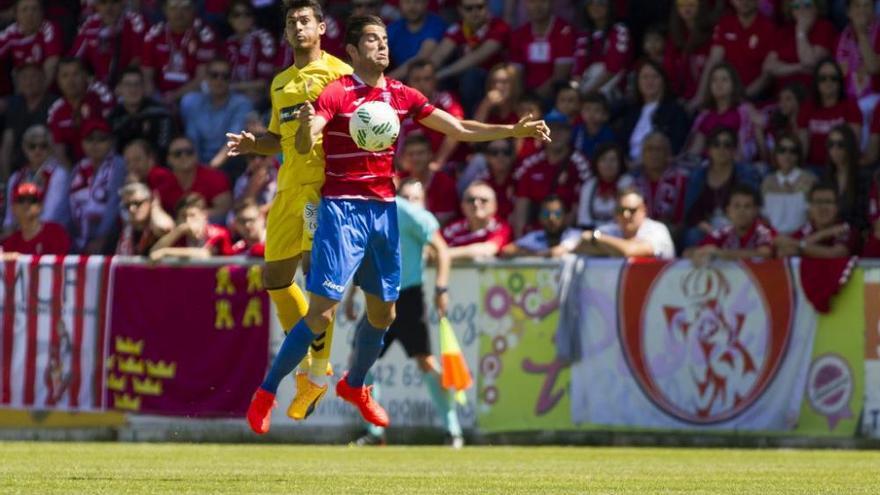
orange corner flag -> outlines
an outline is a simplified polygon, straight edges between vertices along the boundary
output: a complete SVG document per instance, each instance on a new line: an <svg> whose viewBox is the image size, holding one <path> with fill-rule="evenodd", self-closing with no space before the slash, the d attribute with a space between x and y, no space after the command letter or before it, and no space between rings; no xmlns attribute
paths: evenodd
<svg viewBox="0 0 880 495"><path fill-rule="evenodd" d="M473 383L472 376L462 353L457 339L453 329L447 318L443 317L440 321L440 340L442 371L441 376L441 383L444 388L456 390L460 392L470 387Z"/></svg>

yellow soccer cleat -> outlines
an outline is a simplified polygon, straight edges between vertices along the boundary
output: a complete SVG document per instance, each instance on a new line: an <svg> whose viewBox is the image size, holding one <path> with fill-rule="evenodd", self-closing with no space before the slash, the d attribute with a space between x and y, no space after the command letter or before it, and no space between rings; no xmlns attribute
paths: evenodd
<svg viewBox="0 0 880 495"><path fill-rule="evenodd" d="M312 414L320 401L326 393L328 389L328 385L320 386L312 382L309 378L307 373L298 372L295 377L296 379L296 394L289 406L287 410L287 414L291 419L299 421L305 419ZM332 368L328 363L327 375L332 376Z"/></svg>

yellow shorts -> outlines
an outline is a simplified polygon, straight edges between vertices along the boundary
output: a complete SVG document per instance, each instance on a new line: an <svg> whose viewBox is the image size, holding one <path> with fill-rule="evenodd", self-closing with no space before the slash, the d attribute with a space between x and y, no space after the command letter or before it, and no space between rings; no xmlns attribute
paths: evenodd
<svg viewBox="0 0 880 495"><path fill-rule="evenodd" d="M277 192L267 217L267 228L264 261L277 261L295 257L306 251L311 251L315 231L317 224L317 211L320 199L320 192L321 184L309 184L296 186Z"/></svg>

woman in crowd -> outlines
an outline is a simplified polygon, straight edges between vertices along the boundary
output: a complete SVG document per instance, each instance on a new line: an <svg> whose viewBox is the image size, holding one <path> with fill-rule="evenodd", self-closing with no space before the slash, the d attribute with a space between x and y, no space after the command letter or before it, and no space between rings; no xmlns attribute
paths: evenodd
<svg viewBox="0 0 880 495"><path fill-rule="evenodd" d="M599 91L609 96L619 93L621 86L625 80L626 71L630 63L632 56L634 42L626 25L614 22L615 18L610 2L603 0L588 0L585 5L586 9L586 31L577 41L573 71L573 78L580 81L580 90L584 94L594 91Z"/></svg>
<svg viewBox="0 0 880 495"><path fill-rule="evenodd" d="M616 143L605 143L598 146L592 160L594 171L594 176L587 180L581 187L577 213L577 226L586 229L594 229L614 219L618 191L632 185L632 178L626 174L626 168L622 151Z"/></svg>
<svg viewBox="0 0 880 495"><path fill-rule="evenodd" d="M474 120L495 124L512 124L518 121L516 110L521 92L519 80L515 66L506 63L497 65L491 69L487 77L486 95L476 108L474 115Z"/></svg>
<svg viewBox="0 0 880 495"><path fill-rule="evenodd" d="M701 0L678 0L670 11L668 39L666 43L664 59L664 69L670 80L670 90L685 101L690 101L695 97L702 72L704 70L711 46L713 17L709 3Z"/></svg>
<svg viewBox="0 0 880 495"><path fill-rule="evenodd" d="M277 54L275 41L269 32L256 27L253 7L249 0L234 0L229 4L228 17L229 26L234 30L232 34L226 41L226 53L231 65L231 89L246 94L255 104L262 101L266 98L266 88L268 83L279 69L275 65Z"/></svg>
<svg viewBox="0 0 880 495"><path fill-rule="evenodd" d="M804 224L807 214L807 194L816 182L816 177L809 172L802 170L804 152L796 135L792 133L787 133L780 136L774 149L774 156L775 172L767 176L762 183L762 193L764 200L764 215L774 229L781 234L789 234L797 230Z"/></svg>
<svg viewBox="0 0 880 495"><path fill-rule="evenodd" d="M785 22L777 34L776 43L764 61L764 71L774 77L777 89L793 83L801 83L805 88L809 86L813 70L817 63L832 52L837 39L837 33L832 23L821 16L825 8L823 0L786 0L784 10Z"/></svg>
<svg viewBox="0 0 880 495"><path fill-rule="evenodd" d="M868 224L868 194L870 190L870 181L859 179L859 153L856 135L848 124L841 124L831 130L826 141L828 161L824 174L824 180L834 185L837 189L840 202L840 217L858 231L862 231Z"/></svg>

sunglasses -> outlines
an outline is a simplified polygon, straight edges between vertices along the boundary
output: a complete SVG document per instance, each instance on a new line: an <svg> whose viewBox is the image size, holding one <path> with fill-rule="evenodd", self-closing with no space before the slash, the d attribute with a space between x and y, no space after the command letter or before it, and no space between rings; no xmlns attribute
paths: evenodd
<svg viewBox="0 0 880 495"><path fill-rule="evenodd" d="M37 142L35 143L27 143L25 146L27 150L32 150L30 151L39 150L45 150L49 149L49 143L47 142Z"/></svg>
<svg viewBox="0 0 880 495"><path fill-rule="evenodd" d="M485 197L469 196L464 198L464 201L468 204L474 204L478 203L482 204L486 204L490 202L490 198Z"/></svg>
<svg viewBox="0 0 880 495"><path fill-rule="evenodd" d="M209 72L208 75L211 79L220 80L227 80L230 78L230 74L227 72Z"/></svg>
<svg viewBox="0 0 880 495"><path fill-rule="evenodd" d="M840 78L836 75L819 75L817 78L819 82L840 82Z"/></svg>
<svg viewBox="0 0 880 495"><path fill-rule="evenodd" d="M473 5L461 5L461 9L466 12L476 12L484 10L487 6L484 4L475 5L477 4Z"/></svg>
<svg viewBox="0 0 880 495"><path fill-rule="evenodd" d="M379 6L381 2L353 2L352 5L353 8L375 8Z"/></svg>
<svg viewBox="0 0 880 495"><path fill-rule="evenodd" d="M83 141L92 142L105 142L109 140L111 136L101 133L103 134L89 134L91 135L85 137Z"/></svg>
<svg viewBox="0 0 880 495"><path fill-rule="evenodd" d="M121 206L123 210L128 210L133 208L137 208L141 206L149 201L148 199L142 199L140 200L134 200L126 202L121 203L120 207Z"/></svg>
<svg viewBox="0 0 880 495"><path fill-rule="evenodd" d="M734 149L736 146L733 141L725 140L719 140L711 143L710 146L715 148Z"/></svg>
<svg viewBox="0 0 880 495"><path fill-rule="evenodd" d="M192 156L195 154L195 150L192 148L184 148L170 151L169 152L170 157L178 158L186 156Z"/></svg>
<svg viewBox="0 0 880 495"><path fill-rule="evenodd" d="M795 0L790 3L792 9L813 7L814 5L813 1L811 0Z"/></svg>
<svg viewBox="0 0 880 495"><path fill-rule="evenodd" d="M620 206L615 209L616 214L622 216L626 214L627 213L629 213L629 215L634 215L639 211L639 207L626 207Z"/></svg>
<svg viewBox="0 0 880 495"><path fill-rule="evenodd" d="M235 11L230 14L231 19L232 18L248 18L253 17L253 15L250 11L242 10L238 10L240 11Z"/></svg>
<svg viewBox="0 0 880 495"><path fill-rule="evenodd" d="M545 219L556 218L562 218L563 216L563 211L561 210L545 210L541 211L541 218L547 220Z"/></svg>
<svg viewBox="0 0 880 495"><path fill-rule="evenodd" d="M845 147L845 143L843 140L835 139L829 139L827 142L827 147L830 149L837 148L844 149Z"/></svg>
<svg viewBox="0 0 880 495"><path fill-rule="evenodd" d="M492 156L510 156L513 154L511 150L507 149L491 149L491 148L486 151L487 155Z"/></svg>
<svg viewBox="0 0 880 495"><path fill-rule="evenodd" d="M775 153L780 155L785 154L798 155L798 150L796 146L779 146L775 148Z"/></svg>
<svg viewBox="0 0 880 495"><path fill-rule="evenodd" d="M35 196L21 196L15 199L14 203L19 204L40 204L40 199Z"/></svg>
<svg viewBox="0 0 880 495"><path fill-rule="evenodd" d="M810 202L812 205L819 206L834 206L838 203L834 200L814 200Z"/></svg>

